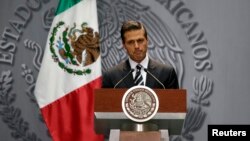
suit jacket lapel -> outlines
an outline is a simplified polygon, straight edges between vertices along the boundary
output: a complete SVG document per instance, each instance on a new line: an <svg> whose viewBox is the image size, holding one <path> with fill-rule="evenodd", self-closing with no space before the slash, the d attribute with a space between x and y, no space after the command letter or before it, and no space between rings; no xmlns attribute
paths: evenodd
<svg viewBox="0 0 250 141"><path fill-rule="evenodd" d="M135 86L132 73L124 80L124 84L125 84L127 88L129 88L133 86ZM131 67L128 60L126 60L124 64L124 66L123 71L125 75L131 70Z"/></svg>
<svg viewBox="0 0 250 141"><path fill-rule="evenodd" d="M156 81L150 74L147 74L146 81L146 86L151 87L149 88L154 88ZM152 61L153 60L149 59L148 68L147 69L150 73L154 74L155 69L156 67Z"/></svg>

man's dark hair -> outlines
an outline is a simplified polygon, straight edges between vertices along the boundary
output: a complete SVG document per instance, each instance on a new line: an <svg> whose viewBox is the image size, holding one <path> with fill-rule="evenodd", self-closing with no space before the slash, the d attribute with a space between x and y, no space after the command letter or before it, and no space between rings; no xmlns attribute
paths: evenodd
<svg viewBox="0 0 250 141"><path fill-rule="evenodd" d="M131 20L123 22L123 24L121 28L121 33L120 31L123 44L125 42L124 35L126 32L136 30L144 29L144 35L147 40L147 33L146 29L143 24L137 21L134 21Z"/></svg>

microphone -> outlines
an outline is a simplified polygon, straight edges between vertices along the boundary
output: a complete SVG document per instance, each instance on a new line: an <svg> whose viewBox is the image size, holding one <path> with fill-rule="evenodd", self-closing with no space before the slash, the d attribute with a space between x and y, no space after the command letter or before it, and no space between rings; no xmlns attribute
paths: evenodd
<svg viewBox="0 0 250 141"><path fill-rule="evenodd" d="M114 87L115 88L125 79L135 70L133 69L131 69L123 78L118 81Z"/></svg>
<svg viewBox="0 0 250 141"><path fill-rule="evenodd" d="M154 78L165 90L165 86L161 83L161 81L155 77L152 73L145 68L144 67L144 71Z"/></svg>

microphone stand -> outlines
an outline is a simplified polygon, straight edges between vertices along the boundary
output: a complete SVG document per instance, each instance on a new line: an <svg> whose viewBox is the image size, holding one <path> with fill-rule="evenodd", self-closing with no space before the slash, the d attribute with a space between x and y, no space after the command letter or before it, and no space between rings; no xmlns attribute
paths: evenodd
<svg viewBox="0 0 250 141"><path fill-rule="evenodd" d="M127 78L129 74L131 74L134 70L135 69L131 69L123 78L118 81L114 87L115 88L126 78Z"/></svg>
<svg viewBox="0 0 250 141"><path fill-rule="evenodd" d="M161 83L159 79L158 79L150 72L145 68L144 71L154 78L165 90L165 86Z"/></svg>

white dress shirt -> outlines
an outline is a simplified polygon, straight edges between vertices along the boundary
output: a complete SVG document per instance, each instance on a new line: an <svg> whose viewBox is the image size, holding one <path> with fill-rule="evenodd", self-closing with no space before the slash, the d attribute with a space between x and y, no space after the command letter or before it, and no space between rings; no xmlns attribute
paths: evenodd
<svg viewBox="0 0 250 141"><path fill-rule="evenodd" d="M143 60L139 63L142 67L141 72L143 78L144 86L146 85L146 81L147 73L143 70L146 69L147 69L149 61L149 58L147 53L146 56L144 59L145 60ZM134 61L130 58L129 57L129 61L131 68L132 69L136 70L136 65L137 67L138 63ZM135 78L136 72L135 70L132 74L133 74L133 78Z"/></svg>

